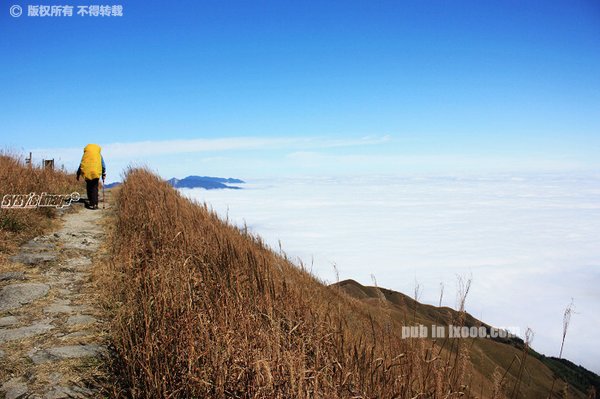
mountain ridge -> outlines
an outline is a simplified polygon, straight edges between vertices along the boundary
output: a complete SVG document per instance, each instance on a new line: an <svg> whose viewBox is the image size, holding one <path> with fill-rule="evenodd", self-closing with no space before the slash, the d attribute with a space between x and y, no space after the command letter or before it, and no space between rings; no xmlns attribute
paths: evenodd
<svg viewBox="0 0 600 399"><path fill-rule="evenodd" d="M413 324L422 324L428 327L433 324L438 325L450 325L460 312L445 306L440 307L421 303L407 295L400 292L375 286L364 286L351 278L329 285L332 287L336 287L350 296L372 306L388 308L393 318L401 320L406 324L407 320L413 319ZM600 392L600 376L592 371L567 359L544 355L529 347L527 352L531 358L526 361L538 361L546 367L560 379L566 381L580 392L584 393L592 387L596 392ZM475 352L480 351L487 355L485 361L493 360L496 352L486 341L493 342L503 346L502 351L519 353L523 351L525 343L520 337L514 336L510 337L480 338L475 338L474 344ZM493 327L465 312L464 326L469 327L483 327L487 330ZM503 368L501 362L496 361L494 366ZM484 367L485 360L478 365ZM532 382L536 380L532 378Z"/></svg>
<svg viewBox="0 0 600 399"><path fill-rule="evenodd" d="M191 175L180 179L174 177L165 181L175 188L203 188L208 190L219 189L231 189L238 190L243 188L241 186L231 184L245 184L244 180L229 177L229 178L206 176ZM121 185L123 182L114 182L105 185L105 188L110 189Z"/></svg>

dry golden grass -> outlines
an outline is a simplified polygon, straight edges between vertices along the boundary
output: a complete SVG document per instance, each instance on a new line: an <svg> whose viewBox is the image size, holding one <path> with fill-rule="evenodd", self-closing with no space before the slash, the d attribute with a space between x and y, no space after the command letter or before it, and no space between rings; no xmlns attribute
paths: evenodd
<svg viewBox="0 0 600 399"><path fill-rule="evenodd" d="M7 194L29 194L33 192L40 194L44 192L50 194L68 194L75 191L81 193L85 192L84 186L76 180L75 175L59 171L25 166L23 160L14 155L0 152L0 200ZM21 243L26 240L40 234L50 226L50 221L55 215L55 209L44 207L36 209L0 209L0 252L5 253L12 251Z"/></svg>
<svg viewBox="0 0 600 399"><path fill-rule="evenodd" d="M270 250L256 237L221 220L205 206L192 203L147 170L135 169L129 171L117 197L115 228L112 235L112 263L106 281L114 316L111 332L115 351L114 372L122 378L114 394L139 398L416 398L471 397L468 384L471 374L467 348L457 339L443 348L429 340L400 340L400 324L391 318L385 308L370 306L348 296L335 287L327 287L302 268L291 264L285 257Z"/></svg>

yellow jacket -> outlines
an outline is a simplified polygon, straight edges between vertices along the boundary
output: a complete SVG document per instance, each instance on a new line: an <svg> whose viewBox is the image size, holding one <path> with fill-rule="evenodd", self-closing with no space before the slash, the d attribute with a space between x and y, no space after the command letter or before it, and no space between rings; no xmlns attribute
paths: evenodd
<svg viewBox="0 0 600 399"><path fill-rule="evenodd" d="M105 174L105 167L103 159L101 155L101 147L96 144L88 144L84 149L84 153L82 158L78 172L78 175L82 175L86 180L98 179Z"/></svg>

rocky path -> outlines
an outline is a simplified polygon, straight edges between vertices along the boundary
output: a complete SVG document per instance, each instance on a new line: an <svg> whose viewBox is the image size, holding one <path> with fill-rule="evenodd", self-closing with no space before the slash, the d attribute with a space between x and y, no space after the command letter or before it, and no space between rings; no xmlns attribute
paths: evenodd
<svg viewBox="0 0 600 399"><path fill-rule="evenodd" d="M62 225L58 230L47 235L37 237L21 247L19 253L11 258L8 264L0 265L0 395L7 399L24 398L86 398L100 396L95 379L102 374L99 370L105 350L103 346L104 321L102 311L97 302L98 290L94 276L102 268L102 261L106 256L103 241L105 234L102 222L109 210L86 210L79 204L74 204L78 209L63 213L61 217Z"/></svg>

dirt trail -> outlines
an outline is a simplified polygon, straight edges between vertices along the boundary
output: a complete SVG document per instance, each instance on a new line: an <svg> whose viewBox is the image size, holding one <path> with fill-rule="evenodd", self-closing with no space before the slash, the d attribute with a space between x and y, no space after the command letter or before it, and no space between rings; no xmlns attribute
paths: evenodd
<svg viewBox="0 0 600 399"><path fill-rule="evenodd" d="M103 244L105 233L102 222L110 209L87 210L80 204L74 204L72 209L60 216L62 226L57 230L43 236L36 237L21 247L18 254L10 258L10 262L0 265L0 395L8 399L23 398L83 398L96 397L100 394L96 381L101 375L100 367L102 355L107 352L103 345L105 322L102 311L97 302L99 292L94 279L94 272L106 257L106 250Z"/></svg>

